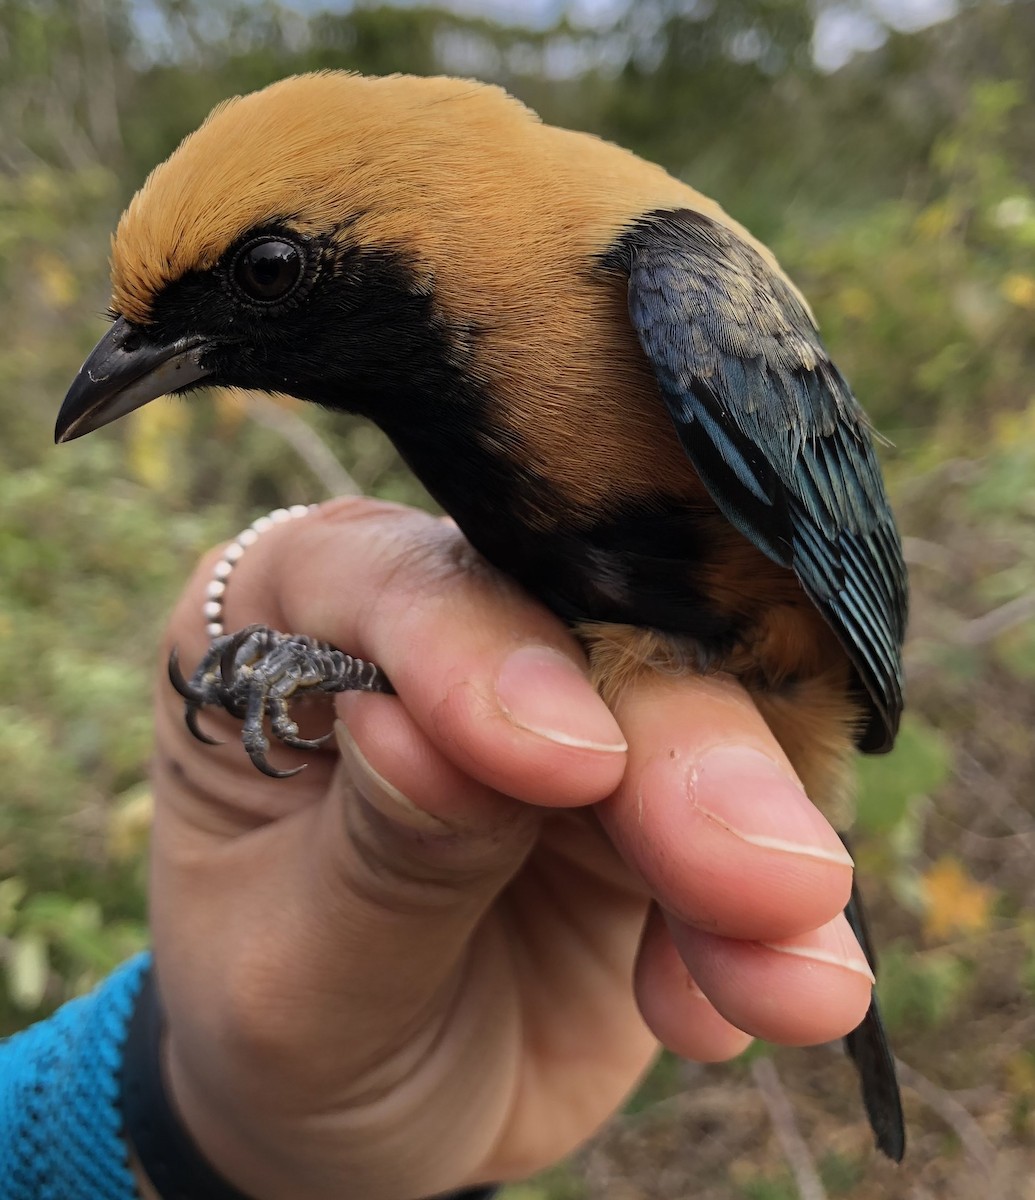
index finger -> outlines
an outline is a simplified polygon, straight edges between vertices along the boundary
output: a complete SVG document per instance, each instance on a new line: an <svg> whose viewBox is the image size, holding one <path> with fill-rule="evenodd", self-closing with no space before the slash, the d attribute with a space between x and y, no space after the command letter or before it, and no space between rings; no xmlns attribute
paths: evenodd
<svg viewBox="0 0 1035 1200"><path fill-rule="evenodd" d="M753 1035L791 1044L827 1041L856 1027L869 1002L872 974L841 912L850 895L853 864L839 837L807 797L781 749L744 689L732 679L643 677L623 696L617 711L630 743L629 764L621 786L598 809L615 846L646 884L658 906L641 950L637 971L637 993L643 1014L657 1037L680 1053L701 1054L702 1028L720 1049L728 1045L728 1031L701 1017L703 993L726 1022ZM678 981L677 953L686 968L682 984Z"/></svg>
<svg viewBox="0 0 1035 1200"><path fill-rule="evenodd" d="M630 744L629 764L622 785L601 807L602 818L617 847L645 881L663 909L700 930L730 938L766 940L787 937L820 927L841 912L850 895L853 862L837 834L808 798L785 755L744 689L731 677L673 678L645 675L622 698L616 711Z"/></svg>
<svg viewBox="0 0 1035 1200"><path fill-rule="evenodd" d="M618 786L624 767L626 744L617 722L589 683L583 652L563 623L476 555L455 528L421 512L383 503L351 498L326 504L299 520L271 528L258 539L236 565L223 600L224 624L229 631L256 621L286 632L305 633L377 664L387 673L410 717L439 750L469 775L496 790L534 804L574 806L595 802ZM204 651L200 628L184 648L184 658Z"/></svg>

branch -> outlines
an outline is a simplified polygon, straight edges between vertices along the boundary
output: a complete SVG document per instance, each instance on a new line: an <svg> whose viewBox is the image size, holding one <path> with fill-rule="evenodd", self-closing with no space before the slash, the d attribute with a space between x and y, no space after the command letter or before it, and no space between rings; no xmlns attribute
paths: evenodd
<svg viewBox="0 0 1035 1200"><path fill-rule="evenodd" d="M975 646L989 642L1001 634L1035 617L1035 591L1030 591L984 614L965 623L959 633L961 640L968 645Z"/></svg>
<svg viewBox="0 0 1035 1200"><path fill-rule="evenodd" d="M83 60L92 68L85 73L83 87L87 121L98 157L106 161L123 149L116 90L117 73L109 37L104 5L100 0L78 0L76 7Z"/></svg>
<svg viewBox="0 0 1035 1200"><path fill-rule="evenodd" d="M827 1195L807 1145L797 1125L793 1108L788 1099L775 1066L770 1058L757 1058L751 1065L751 1075L765 1105L785 1159L792 1173L801 1200L827 1200Z"/></svg>
<svg viewBox="0 0 1035 1200"><path fill-rule="evenodd" d="M951 622L954 630L951 636L958 644L975 648L986 644L1003 634L1035 617L1035 591L1030 591L973 619L962 618L956 611L944 606L938 606L939 619ZM907 677L911 680L920 679L933 673L938 669L936 664L929 662L916 662L916 647L923 641L932 640L917 638L907 644L905 655Z"/></svg>
<svg viewBox="0 0 1035 1200"><path fill-rule="evenodd" d="M953 562L950 552L943 546L932 541L915 537L906 536L902 538L903 557L908 566L925 566L944 574L951 573Z"/></svg>
<svg viewBox="0 0 1035 1200"><path fill-rule="evenodd" d="M1029 811L1016 798L1011 790L1007 787L972 754L961 749L957 754L955 770L962 783L969 788L974 795L982 795L982 804L986 806L990 800L994 806L994 811L1015 835L1029 837L1035 835L1035 821Z"/></svg>
<svg viewBox="0 0 1035 1200"><path fill-rule="evenodd" d="M315 431L291 410L280 407L263 393L245 392L249 414L255 421L278 435L290 445L331 496L358 495L362 490L351 476L340 464L331 450Z"/></svg>
<svg viewBox="0 0 1035 1200"><path fill-rule="evenodd" d="M896 1067L899 1078L904 1085L912 1089L927 1106L945 1121L948 1126L956 1133L965 1152L976 1169L986 1176L991 1175L996 1155L995 1148L968 1111L952 1094L896 1058Z"/></svg>

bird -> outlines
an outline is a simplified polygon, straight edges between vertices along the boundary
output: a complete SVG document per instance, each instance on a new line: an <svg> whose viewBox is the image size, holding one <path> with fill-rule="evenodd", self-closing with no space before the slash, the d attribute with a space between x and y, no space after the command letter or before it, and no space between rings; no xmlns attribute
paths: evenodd
<svg viewBox="0 0 1035 1200"><path fill-rule="evenodd" d="M163 395L220 385L278 393L373 420L476 550L568 623L583 643L598 690L610 705L641 672L730 673L746 688L816 804L836 812L851 792L854 755L891 749L903 707L902 651L909 597L900 541L875 452L876 431L824 347L811 308L768 249L713 201L659 167L599 137L553 126L499 87L470 80L330 71L296 76L224 102L150 174L120 219L112 243L112 324L78 373L58 414L55 440L72 441ZM192 716L209 701L251 721L250 755L266 771L263 712L283 741L302 746L285 714L284 688L250 706L238 669L287 651L312 665L323 686L391 690L390 681L332 648L260 628L216 644L190 682L171 672ZM860 1026L846 1038L878 1149L897 1162L905 1151L905 1126L892 1052L875 998ZM873 965L859 893L854 887L846 916Z"/></svg>

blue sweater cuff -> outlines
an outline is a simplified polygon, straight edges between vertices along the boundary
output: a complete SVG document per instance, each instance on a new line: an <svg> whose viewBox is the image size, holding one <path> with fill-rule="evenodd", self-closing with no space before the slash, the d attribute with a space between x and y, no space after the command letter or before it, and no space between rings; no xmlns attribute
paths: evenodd
<svg viewBox="0 0 1035 1200"><path fill-rule="evenodd" d="M150 954L140 954L118 968L93 993L64 1005L54 1016L0 1043L0 1196L7 1200L133 1200L138 1195L121 1129L119 1079L124 1039L143 973L150 967Z"/></svg>
<svg viewBox="0 0 1035 1200"><path fill-rule="evenodd" d="M122 1128L120 1077L127 1030L145 973L151 968L151 955L147 953L134 957L114 971L92 994L65 1004L51 1018L0 1042L0 1199L5 1200L136 1200L138 1193ZM452 1200L489 1200L497 1191L490 1186L452 1194Z"/></svg>

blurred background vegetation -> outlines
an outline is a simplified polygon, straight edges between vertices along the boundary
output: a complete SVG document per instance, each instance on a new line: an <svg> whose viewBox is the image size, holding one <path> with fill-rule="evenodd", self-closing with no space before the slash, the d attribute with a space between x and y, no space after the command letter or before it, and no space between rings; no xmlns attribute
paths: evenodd
<svg viewBox="0 0 1035 1200"><path fill-rule="evenodd" d="M104 324L107 235L130 192L221 97L316 67L469 74L501 82L554 122L599 132L659 161L720 201L773 247L813 302L829 344L890 444L883 457L905 537L915 596L908 654L909 714L895 754L862 763L856 851L883 952L881 993L903 1069L912 1146L900 1170L873 1157L850 1069L831 1051L754 1051L738 1064L704 1068L664 1060L629 1107L576 1161L508 1193L515 1200L741 1198L1035 1196L1035 761L1035 120L1035 4L1018 0L582 0L572 6L475 2L453 8L295 5L224 0L0 0L0 771L0 1034L38 1019L146 942L143 859L148 819L149 686L160 623L197 553L275 505L318 499L349 484L325 450L330 447L361 489L419 503L421 494L374 431L275 402L156 403L103 435L56 451L50 433L63 390Z"/></svg>

